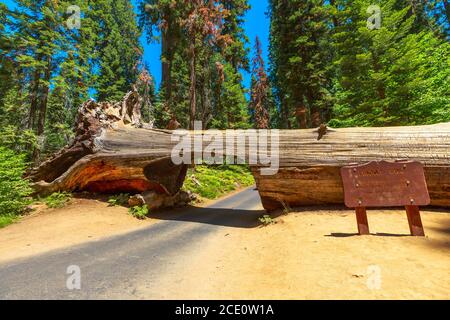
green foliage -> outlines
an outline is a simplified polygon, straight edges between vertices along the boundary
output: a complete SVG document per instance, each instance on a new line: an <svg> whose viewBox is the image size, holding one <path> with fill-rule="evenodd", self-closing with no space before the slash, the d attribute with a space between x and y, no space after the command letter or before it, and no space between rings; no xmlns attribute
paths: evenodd
<svg viewBox="0 0 450 320"><path fill-rule="evenodd" d="M120 194L112 196L108 199L109 206L124 206L128 204L129 196L130 198L129 194Z"/></svg>
<svg viewBox="0 0 450 320"><path fill-rule="evenodd" d="M247 129L251 128L247 106L247 100L245 96L245 91L242 85L240 73L235 70L230 63L225 63L223 70L224 81L220 83L219 87L215 86L215 90L219 90L216 96L216 105L212 112L212 119L209 127L212 129Z"/></svg>
<svg viewBox="0 0 450 320"><path fill-rule="evenodd" d="M141 206L136 206L129 208L129 213L134 217L140 220L144 220L147 219L147 215L149 214L149 210L147 206L145 205Z"/></svg>
<svg viewBox="0 0 450 320"><path fill-rule="evenodd" d="M299 111L306 111L306 126L319 126L312 116L316 112L320 113L322 122L328 122L332 127L417 125L449 121L450 93L449 87L450 79L449 43L442 34L450 23L442 13L443 5L434 0L427 4L417 1L390 0L382 1L360 0L351 1L337 0L326 2L314 0L291 1L271 0L270 8L271 20L271 78L275 87L274 92L280 112L274 116L280 128L302 127ZM379 5L382 13L381 29L371 30L367 26L369 5Z"/></svg>
<svg viewBox="0 0 450 320"><path fill-rule="evenodd" d="M9 10L1 3L0 18L0 124L1 145L10 147L19 152L26 152L27 158L37 164L47 155L56 151L70 142L74 135L73 129L78 107L92 95L102 100L119 100L134 84L141 69L142 48L139 42L140 34L133 6L129 0L104 0L92 1L76 0L48 1L40 0L36 1L14 0L14 10ZM66 9L74 5L81 7L81 29L70 29L66 23L69 16Z"/></svg>
<svg viewBox="0 0 450 320"><path fill-rule="evenodd" d="M134 84L143 96L142 111L145 120L154 122L157 127L164 128L174 115L183 128L189 128L191 100L195 91L195 119L203 122L206 129L250 128L257 118L267 120L267 110L270 116L271 127L290 128L317 126L319 122L327 122L333 127L411 125L450 121L450 12L445 1L369 0L270 0L269 13L271 20L270 41L270 85L266 81L261 58L253 72L250 113L248 109L248 93L242 82L242 71L250 71L248 40L244 28L245 17L250 7L248 0L185 1L163 0L77 0L45 1L14 0L14 10L9 10L6 4L0 4L0 145L22 154L36 164L71 141L78 107L91 96L99 100L119 100ZM159 92L155 92L152 78L142 62L141 32L151 41L160 41L163 79ZM367 29L368 7L375 4L381 5L382 27L378 30ZM81 29L70 30L67 25L67 8L71 5L79 6L82 13ZM195 73L196 81L190 78Z"/></svg>
<svg viewBox="0 0 450 320"><path fill-rule="evenodd" d="M50 208L63 208L70 201L72 196L70 193L64 192L56 192L49 196L44 199L44 203Z"/></svg>
<svg viewBox="0 0 450 320"><path fill-rule="evenodd" d="M199 195L204 198L209 199L216 199L221 196L242 187L247 187L254 184L254 179L248 167L244 166L231 166L223 165L221 166L212 167L206 166L196 166L195 171L191 170L189 171L184 185L184 189Z"/></svg>
<svg viewBox="0 0 450 320"><path fill-rule="evenodd" d="M327 118L330 105L330 94L332 70L332 42L330 38L330 27L332 23L328 12L329 6L318 0L294 0L290 1L272 0L270 8L271 18L271 76L275 90L275 96L280 107L279 124L280 128L292 128L316 126L319 119L314 119L313 115L317 114L323 119ZM306 119L304 123L295 118L297 110L306 109Z"/></svg>
<svg viewBox="0 0 450 320"><path fill-rule="evenodd" d="M429 28L420 28L418 13L412 15L409 6L398 7L395 0L382 2L381 9L383 14L382 27L378 30L370 30L365 27L367 16L365 11L370 1L360 0L353 4L352 10L344 10L339 13L340 20L347 22L340 24L335 35L337 54L335 61L339 77L335 83L334 89L336 98L331 126L337 127L358 126L382 126L428 124L450 120L450 89L449 85L450 75L450 43L438 38Z"/></svg>
<svg viewBox="0 0 450 320"><path fill-rule="evenodd" d="M31 150L38 146L38 138L32 130L20 130L16 127L12 125L4 125L0 130L0 145L8 148L18 153L23 153L26 157L27 161L31 159Z"/></svg>
<svg viewBox="0 0 450 320"><path fill-rule="evenodd" d="M270 215L265 215L259 218L260 223L264 226L268 226L274 224L275 224L275 222Z"/></svg>
<svg viewBox="0 0 450 320"><path fill-rule="evenodd" d="M24 155L18 155L12 151L3 147L0 147L0 225L5 225L13 221L16 215L22 213L26 206L30 204L30 199L28 198L32 191L27 180L23 178L26 165L24 159Z"/></svg>
<svg viewBox="0 0 450 320"><path fill-rule="evenodd" d="M129 0L104 0L97 1L92 5L96 10L95 17L98 22L97 30L99 71L96 81L96 85L98 100L103 101L119 101L136 81L139 73L137 66L141 58L142 52L142 48L139 42L140 35L140 31L137 26L136 17L133 6ZM102 27L103 24L108 27Z"/></svg>
<svg viewBox="0 0 450 320"><path fill-rule="evenodd" d="M165 128L173 115L184 129L190 126L191 93L195 91L195 119L203 122L205 128L225 129L240 128L245 129L251 127L247 106L246 91L242 84L241 70L249 70L248 51L246 46L248 40L243 27L245 14L249 9L248 0L213 0L214 7L210 7L208 1L191 1L185 2L165 0L161 1L151 0L140 0L140 24L146 32L149 41L161 41L162 83L156 106L156 126ZM221 31L219 35L205 26L213 26ZM190 78L194 73L196 77L195 86L191 87L192 82ZM204 12L193 18L189 17L194 12ZM218 10L219 6L223 6L224 15ZM216 18L221 15L219 24ZM158 30L162 37L156 36ZM195 65L191 68L190 62Z"/></svg>
<svg viewBox="0 0 450 320"><path fill-rule="evenodd" d="M6 226L11 224L13 223L17 220L17 216L11 215L0 215L0 228L6 227Z"/></svg>

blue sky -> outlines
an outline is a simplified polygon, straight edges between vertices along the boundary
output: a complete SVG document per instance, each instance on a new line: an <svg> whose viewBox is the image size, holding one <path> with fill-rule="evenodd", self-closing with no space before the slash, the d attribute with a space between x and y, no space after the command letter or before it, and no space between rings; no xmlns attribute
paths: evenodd
<svg viewBox="0 0 450 320"><path fill-rule="evenodd" d="M250 54L253 54L253 49L255 37L259 36L263 46L263 52L267 66L268 58L269 34L269 28L270 20L266 17L266 13L268 6L268 0L249 0L251 7L246 16L245 29L248 36L251 42L249 45L251 49ZM145 50L144 53L144 59L148 64L155 79L155 81L158 87L161 79L161 66L160 59L161 49L160 44L156 43L147 44L145 37L144 35L141 40ZM250 87L250 74L244 73L244 84L246 87ZM13 0L3 0L1 1L11 8L13 7Z"/></svg>

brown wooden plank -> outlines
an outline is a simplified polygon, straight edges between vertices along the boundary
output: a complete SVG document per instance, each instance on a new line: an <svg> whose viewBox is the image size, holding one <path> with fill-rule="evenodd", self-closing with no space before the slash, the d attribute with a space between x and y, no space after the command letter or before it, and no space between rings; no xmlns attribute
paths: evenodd
<svg viewBox="0 0 450 320"><path fill-rule="evenodd" d="M420 213L420 208L417 206L406 206L406 208L408 220L410 231L412 236L421 236L421 237L425 236L425 234Z"/></svg>
<svg viewBox="0 0 450 320"><path fill-rule="evenodd" d="M369 224L368 222L367 211L365 207L358 207L355 209L356 213L357 223L359 235L370 235Z"/></svg>

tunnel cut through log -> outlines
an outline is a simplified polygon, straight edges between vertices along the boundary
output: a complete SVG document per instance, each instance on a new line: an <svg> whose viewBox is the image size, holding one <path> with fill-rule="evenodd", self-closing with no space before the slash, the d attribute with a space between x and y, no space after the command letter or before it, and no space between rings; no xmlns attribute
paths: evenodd
<svg viewBox="0 0 450 320"><path fill-rule="evenodd" d="M339 172L342 166L380 160L414 160L423 163L433 205L450 207L450 123L429 126L372 128L327 129L324 134L320 129L279 130L279 171L274 175L262 175L259 166L251 166L265 209L272 210L280 208L283 203L292 206L334 204L344 203L343 188ZM37 193L46 194L57 191L84 191L113 193L122 192L142 192L151 190L160 193L174 195L181 189L187 172L187 165L175 165L171 160L172 151L178 142L173 140L172 131L153 129L141 122L139 107L139 95L135 92L131 92L119 103L98 103L88 100L79 110L75 141L30 172L28 176L33 182ZM254 149L254 142L247 140L245 144L247 159L250 154L262 157L261 150ZM203 138L207 133L201 131L185 132L191 138ZM243 132L235 131L226 131L236 139ZM227 156L226 150L218 155Z"/></svg>

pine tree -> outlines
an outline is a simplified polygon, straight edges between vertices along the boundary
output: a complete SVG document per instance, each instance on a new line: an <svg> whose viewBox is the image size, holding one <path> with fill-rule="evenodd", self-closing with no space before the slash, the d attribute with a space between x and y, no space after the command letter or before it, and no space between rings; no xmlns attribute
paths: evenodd
<svg viewBox="0 0 450 320"><path fill-rule="evenodd" d="M220 64L216 77L222 77L222 81L214 81L215 85L214 91L218 91L214 96L218 100L213 101L214 105L210 127L216 129L246 129L250 128L249 115L247 108L248 103L246 98L244 89L242 87L242 81L240 73L237 73L231 63L224 63L224 65Z"/></svg>
<svg viewBox="0 0 450 320"><path fill-rule="evenodd" d="M141 23L147 31L147 38L155 39L155 31L161 31L163 72L162 83L159 95L159 101L156 105L156 111L158 115L157 125L165 126L174 115L184 128L191 127L191 119L195 118L202 121L205 128L209 126L216 128L223 128L227 126L248 126L247 117L245 91L242 85L241 69L248 70L247 50L245 46L248 41L243 30L243 17L249 7L247 1L242 0L236 1L223 0L205 1L152 1L147 0L141 2ZM224 116L233 113L237 115L232 117Z"/></svg>
<svg viewBox="0 0 450 320"><path fill-rule="evenodd" d="M3 103L1 113L6 114L15 105L15 110L28 113L15 118L27 118L26 123L14 121L8 116L10 133L13 127L17 134L8 136L16 141L20 134L29 135L25 129L33 131L39 139L39 145L30 142L29 147L33 149L33 161L38 164L42 152L46 153L57 149L69 141L70 134L66 134L73 125L77 108L88 98L90 89L96 89L98 98L108 100L119 100L136 81L140 66L141 49L139 43L139 33L132 5L128 0L76 1L40 1L16 0L14 11L2 10L0 17L0 28L8 27L9 33L2 33L2 57L8 63L2 63L2 71L8 66L8 88L0 88L8 99L7 104ZM81 7L82 16L80 28L70 29L67 21L71 14L68 9L74 5ZM15 102L10 100L14 95L18 96ZM65 138L59 140L58 135Z"/></svg>
<svg viewBox="0 0 450 320"><path fill-rule="evenodd" d="M270 126L270 120L269 116L270 104L269 95L270 97L270 88L268 78L265 69L265 64L262 55L261 43L258 37L256 37L255 46L255 55L253 59L252 78L250 109L254 114L255 127L258 129L268 129Z"/></svg>
<svg viewBox="0 0 450 320"><path fill-rule="evenodd" d="M12 48L13 44L9 34L7 34L6 30L6 26L9 22L8 16L6 15L7 11L7 7L3 4L0 4L0 109L4 104L4 99L8 91L14 86L15 82L14 75L16 71L16 67L13 60L10 55L8 55Z"/></svg>
<svg viewBox="0 0 450 320"><path fill-rule="evenodd" d="M14 40L14 33L11 31L7 32L6 26L11 26L11 22L10 18L11 14L4 4L0 4L0 103L0 145L20 153L24 153L33 149L37 146L37 141L33 132L26 129L28 112L28 107L26 99L25 88L22 69L15 59L17 53Z"/></svg>
<svg viewBox="0 0 450 320"><path fill-rule="evenodd" d="M361 0L346 6L345 1L341 1L341 25L336 32L337 54L335 62L338 68L338 80L335 87L337 101L334 110L334 119L330 124L334 126L367 126L376 125L381 126L429 123L448 119L448 115L441 112L449 106L448 80L450 73L447 62L441 59L448 53L449 43L439 39L431 30L416 28L417 17L409 5L398 6L398 2L393 0L380 3L383 16L381 29L369 30L366 26L367 21L366 8L370 5L369 1Z"/></svg>
<svg viewBox="0 0 450 320"><path fill-rule="evenodd" d="M246 46L249 42L243 28L244 16L250 7L247 0L222 0L221 2L227 13L224 18L222 33L226 46L221 47L220 55L215 58L215 66L211 65L213 71L212 86L213 105L212 110L212 118L211 127L224 129L231 128L240 128L244 129L250 127L247 105L246 90L243 86L242 81L242 70L249 71L248 49Z"/></svg>
<svg viewBox="0 0 450 320"><path fill-rule="evenodd" d="M248 38L243 27L245 14L251 8L247 0L221 0L222 7L227 11L227 15L224 18L224 25L222 29L222 36L229 38L228 44L224 50L224 59L231 64L235 71L238 72L242 69L249 71L249 61L248 56L249 50L245 47L249 42Z"/></svg>
<svg viewBox="0 0 450 320"><path fill-rule="evenodd" d="M96 74L98 67L98 55L97 44L99 40L98 36L100 19L97 19L98 13L93 5L94 1L76 0L78 1L71 1L70 6L74 5L78 6L83 14L80 22L79 29L75 28L65 31L64 49L66 56L60 67L60 72L57 77L55 86L62 90L64 105L74 114L82 103L89 98L89 90L94 88L97 79Z"/></svg>
<svg viewBox="0 0 450 320"><path fill-rule="evenodd" d="M226 46L228 38L222 35L222 21L228 12L224 10L218 0L194 0L185 2L187 13L182 22L184 33L189 42L189 46L190 84L189 94L190 100L190 110L189 117L190 121L189 128L194 130L194 123L196 119L197 109L197 67L201 49L208 49L208 46L219 44Z"/></svg>
<svg viewBox="0 0 450 320"><path fill-rule="evenodd" d="M115 101L121 99L136 81L139 74L139 66L142 53L142 48L139 42L140 32L137 26L136 16L132 4L127 0L103 0L97 1L91 5L97 10L96 18L98 22L98 36L97 43L99 71L96 83L97 94L98 100L103 100Z"/></svg>
<svg viewBox="0 0 450 320"><path fill-rule="evenodd" d="M59 63L61 58L59 54L62 50L64 21L64 2L60 3L56 3L47 1L38 1L16 0L17 9L10 13L12 18L10 26L14 33L14 46L13 53L15 61L20 65L20 71L23 75L24 81L31 83L27 89L29 97L28 129L34 130L40 141L43 142L47 109L48 97L53 73L56 69ZM33 151L33 162L38 162L40 157L41 147L35 147Z"/></svg>
<svg viewBox="0 0 450 320"><path fill-rule="evenodd" d="M181 44L183 40L181 32L181 20L185 12L185 7L183 1L163 0L140 0L139 5L140 10L139 19L141 27L146 31L148 41L152 42L159 39L156 35L158 31L161 35L161 39L162 50L161 54L162 72L162 86L161 90L163 95L163 99L165 104L164 108L169 109L173 107L172 94L174 90L175 83L179 78L173 78L173 73L177 72L175 65L175 60Z"/></svg>
<svg viewBox="0 0 450 320"><path fill-rule="evenodd" d="M294 122L292 117L300 113L304 114L306 118L297 125L301 127L309 126L316 127L329 117L331 81L331 54L328 7L320 0L295 0L291 1L279 0L271 0L271 38L272 79L277 89L276 95L281 109L284 126L290 128Z"/></svg>

